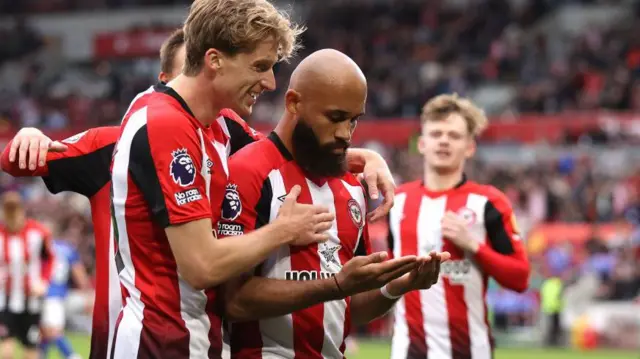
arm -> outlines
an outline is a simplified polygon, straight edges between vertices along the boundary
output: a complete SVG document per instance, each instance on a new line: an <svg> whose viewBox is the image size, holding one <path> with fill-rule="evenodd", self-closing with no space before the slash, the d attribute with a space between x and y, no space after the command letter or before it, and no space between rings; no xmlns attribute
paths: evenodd
<svg viewBox="0 0 640 359"><path fill-rule="evenodd" d="M497 195L490 197L485 206L484 217L487 237L484 243L472 239L466 249L473 253L476 261L485 274L492 277L501 285L506 288L519 292L523 292L527 289L530 272L530 267L525 250L522 244L512 208L505 196L501 193L497 193Z"/></svg>
<svg viewBox="0 0 640 359"><path fill-rule="evenodd" d="M381 193L384 199L380 205L368 215L369 220L373 222L387 215L393 206L395 191L395 185L393 176L386 162L382 156L374 151L363 149L349 148L346 155L347 165L351 173L362 173L362 177L366 183L366 189L369 196L373 201L379 199L379 193Z"/></svg>
<svg viewBox="0 0 640 359"><path fill-rule="evenodd" d="M164 228L180 274L188 284L197 289L203 289L218 285L258 264L274 249L295 239L318 223L316 218L308 211L277 219L274 223L248 235L241 236L228 241L218 241L214 236L211 218L218 218L217 213L212 215L205 178L201 176L203 155L199 137L191 122L181 114L165 113L154 118L135 132L131 141L128 169L134 183L142 193L155 222ZM223 199L225 188L210 188L211 197ZM284 200L289 207L295 203L295 194ZM219 162L210 172L219 173L223 171ZM118 156L127 152L117 150L113 163L120 160ZM116 169L114 164L114 182ZM123 136L127 129L125 124Z"/></svg>
<svg viewBox="0 0 640 359"><path fill-rule="evenodd" d="M92 287L86 269L80 260L80 256L78 252L73 248L69 261L71 266L71 275L76 286L80 289L86 291L92 289Z"/></svg>
<svg viewBox="0 0 640 359"><path fill-rule="evenodd" d="M190 285L197 289L204 289L218 285L251 269L263 261L276 248L291 241L293 234L288 224L280 221L274 223L249 234L235 237L231 240L218 241L214 238L211 230L212 224L210 219L201 219L183 224L170 226L165 229L181 275Z"/></svg>
<svg viewBox="0 0 640 359"><path fill-rule="evenodd" d="M14 177L41 176L50 192L55 194L64 191L72 191L90 197L103 187L110 179L109 169L113 147L119 133L119 126L96 128L83 132L59 142L53 142L38 130L26 128L20 131L12 141L4 149L0 162L3 170ZM10 154L15 144L20 144L17 156L21 159L10 162ZM31 166L33 160L46 156L46 162ZM21 166L19 162L29 161L29 168ZM26 152L22 153L23 146Z"/></svg>
<svg viewBox="0 0 640 359"><path fill-rule="evenodd" d="M52 249L52 241L50 233L46 232L43 239L41 253L41 278L45 285L48 284L51 278L53 268L54 256Z"/></svg>

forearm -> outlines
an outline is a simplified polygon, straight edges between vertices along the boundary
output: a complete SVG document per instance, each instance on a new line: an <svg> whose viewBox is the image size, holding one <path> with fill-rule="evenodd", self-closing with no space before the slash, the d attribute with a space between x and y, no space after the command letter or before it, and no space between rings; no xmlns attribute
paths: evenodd
<svg viewBox="0 0 640 359"><path fill-rule="evenodd" d="M226 288L229 292L226 297L226 317L233 321L242 321L257 320L284 315L310 307L314 305L328 301L338 300L343 298L333 278L303 281L283 280L252 276L238 287Z"/></svg>
<svg viewBox="0 0 640 359"><path fill-rule="evenodd" d="M485 274L492 277L501 285L506 288L519 292L524 292L528 286L530 271L530 266L524 251L517 251L511 255L507 255L499 253L486 244L481 244L475 256L476 262L478 263Z"/></svg>
<svg viewBox="0 0 640 359"><path fill-rule="evenodd" d="M389 299L382 295L380 289L376 289L366 292L357 294L351 297L351 314L353 325L361 325L366 324L377 318L382 316L388 312L394 305L397 301L397 299Z"/></svg>
<svg viewBox="0 0 640 359"><path fill-rule="evenodd" d="M208 263L206 288L218 285L251 270L266 259L269 254L282 245L289 243L291 239L291 235L280 222L276 221L250 233L235 237L231 237L220 240L213 243L215 247L210 253L210 258L205 262Z"/></svg>

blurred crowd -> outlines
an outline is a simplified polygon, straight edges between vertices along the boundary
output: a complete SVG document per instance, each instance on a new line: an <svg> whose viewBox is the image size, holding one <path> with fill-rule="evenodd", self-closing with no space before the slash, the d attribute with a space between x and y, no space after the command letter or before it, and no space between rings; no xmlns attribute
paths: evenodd
<svg viewBox="0 0 640 359"><path fill-rule="evenodd" d="M517 90L514 100L503 110L510 113L527 112L555 113L572 110L608 109L634 111L640 109L640 21L607 28L589 27L586 31L566 40L561 56L550 52L546 35L529 36L527 29L559 7L571 3L621 3L614 0L471 0L469 6L460 11L444 6L445 0L409 0L387 1L357 0L296 0L309 6L308 30L304 35L301 57L317 48L332 47L346 52L361 66L369 80L368 117L416 117L425 100L442 93L457 92L463 95L484 84L509 84ZM521 295L491 286L489 301L499 324L528 325L534 322L540 306L540 289L547 278L560 278L568 287L589 273L598 281L593 300L632 300L640 298L640 166L626 166L627 173L599 171L589 158L567 156L540 161L532 165L510 166L477 160L470 163L467 173L469 178L501 188L512 202L524 238L539 225L545 223L589 223L594 228L592 237L585 242L552 238L549 245L532 256L534 271L531 291ZM9 127L35 126L47 129L78 128L119 123L123 111L135 94L153 84L160 66L157 59L107 60L80 63L64 61L54 73L48 68L50 60L41 55L49 45L47 38L29 27L29 18L18 15L18 21L13 28L0 28L0 38L7 39L0 48L0 71L20 73L20 82L16 87L0 82L0 131ZM0 190L20 189L28 202L31 214L48 223L57 235L66 237L77 243L85 265L91 270L95 264L92 231L88 202L80 197L68 194L49 196L40 180L16 179L0 173ZM189 0L0 0L0 14L17 14L155 5L189 4ZM421 177L421 157L407 148L390 148L380 143L367 145L386 156L399 183ZM274 120L280 117L282 95L295 62L276 66L279 91L262 95L252 117L262 120ZM568 133L565 143L606 144L625 139L602 131L595 131L580 138L572 138ZM626 229L606 238L600 237L597 227L608 222ZM640 18L640 1L634 17Z"/></svg>
<svg viewBox="0 0 640 359"><path fill-rule="evenodd" d="M368 117L412 117L418 114L423 103L434 95L449 92L465 94L484 84L507 84L516 89L516 95L502 113L527 112L552 113L577 109L585 110L597 108L640 110L640 41L636 35L640 30L640 22L621 23L607 28L588 27L587 31L563 40L563 52L553 51L545 31L530 37L528 29L553 11L564 5L573 3L614 4L622 1L558 0L468 0L469 5L462 8L447 6L444 0L425 1L409 0L395 1L345 0L301 1L312 15L305 22L309 29L303 36L304 48L300 57L317 48L330 47L347 52L362 68L369 79ZM10 40L0 50L0 73L3 64L11 61L22 70L22 85L9 90L0 84L0 115L7 123L58 128L80 123L101 124L118 123L122 111L134 94L153 83L158 70L158 59L102 60L86 63L66 63L52 75L47 69L50 58L36 56L37 50L47 46L43 38L28 27L28 17L20 16L15 28L0 30L2 37ZM156 4L162 5L185 4L189 2L168 0L14 1L0 0L0 13L45 12L127 7ZM295 62L277 67L278 91L263 95L253 117L263 120L277 119L281 110L282 92ZM640 18L640 1L635 12Z"/></svg>

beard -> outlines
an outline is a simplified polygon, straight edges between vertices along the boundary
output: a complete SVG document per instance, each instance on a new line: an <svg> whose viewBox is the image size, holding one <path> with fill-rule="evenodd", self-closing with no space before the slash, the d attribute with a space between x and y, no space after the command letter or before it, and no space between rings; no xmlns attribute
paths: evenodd
<svg viewBox="0 0 640 359"><path fill-rule="evenodd" d="M328 144L321 145L312 128L305 124L302 119L299 119L294 130L292 142L295 160L302 169L306 173L313 177L339 177L343 175L347 172L346 157L346 150L350 144L342 139ZM344 153L335 153L334 149L344 149Z"/></svg>

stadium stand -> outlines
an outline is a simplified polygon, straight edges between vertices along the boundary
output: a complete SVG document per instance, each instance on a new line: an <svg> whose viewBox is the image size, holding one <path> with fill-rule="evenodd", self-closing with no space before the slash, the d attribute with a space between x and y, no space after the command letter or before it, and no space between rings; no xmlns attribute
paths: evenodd
<svg viewBox="0 0 640 359"><path fill-rule="evenodd" d="M369 77L368 113L358 126L371 129L356 142L379 152L388 160L399 183L421 177L421 157L415 151L416 117L425 101L438 94L455 92L472 97L491 115L491 126L480 143L478 158L469 165L468 176L496 186L505 192L513 205L534 269L530 290L520 295L493 286L487 291L498 339L527 342L544 340L543 288L550 278L560 278L564 287L563 327L567 334L562 345L586 347L596 345L570 336L597 331L597 344L618 348L640 348L640 319L623 315L629 310L640 314L640 151L635 147L640 141L640 36L640 1L616 0L429 0L378 1L370 0L296 0L292 6L308 27L301 56L321 47L333 47L351 55ZM0 138L4 143L22 126L36 126L55 136L69 135L93 126L117 124L132 96L154 83L159 67L157 52L164 36L179 25L187 1L155 0L42 0L22 1L0 0L0 38L9 40L0 47ZM17 189L27 197L30 213L78 244L82 260L90 272L94 265L90 214L87 202L70 194L49 196L40 180L16 179L1 173L0 192ZM80 52L69 55L68 34L47 22L49 18L102 11L109 17L141 7L170 12L151 20L143 17L113 29L93 29L95 35ZM277 69L278 91L261 96L251 121L259 129L268 129L280 115L282 93L293 65L279 64ZM388 337L389 324L380 320L360 332ZM370 229L378 247L384 249L387 228L380 222ZM375 134L378 125L392 130Z"/></svg>

